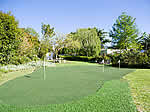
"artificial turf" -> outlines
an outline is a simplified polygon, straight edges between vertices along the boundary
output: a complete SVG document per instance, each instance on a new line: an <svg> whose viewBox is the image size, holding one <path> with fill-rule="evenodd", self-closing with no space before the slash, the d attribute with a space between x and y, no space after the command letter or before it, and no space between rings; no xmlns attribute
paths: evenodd
<svg viewBox="0 0 150 112"><path fill-rule="evenodd" d="M86 112L90 111L91 112L103 112L116 110L116 112L125 112L126 109L131 110L128 112L134 112L135 108L132 102L127 82L125 81L120 81L121 78L128 73L134 71L129 69L121 69L109 67L105 67L105 71L103 73L103 67L99 65L95 64L80 64L72 66L69 65L59 66L48 68L46 68L46 80L43 80L43 68L40 69L26 76L17 78L6 83L0 86L0 110L5 110L5 112L35 112L43 112L41 111L48 112L66 112L66 111L70 112L75 111Z"/></svg>

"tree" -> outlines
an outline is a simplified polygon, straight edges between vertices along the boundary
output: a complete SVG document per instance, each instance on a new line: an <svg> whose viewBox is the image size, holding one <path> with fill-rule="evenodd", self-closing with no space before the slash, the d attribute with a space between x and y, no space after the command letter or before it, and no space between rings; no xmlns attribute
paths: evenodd
<svg viewBox="0 0 150 112"><path fill-rule="evenodd" d="M54 27L51 28L49 24L45 25L47 24L42 23L42 30L43 38L44 40L48 40L52 38L55 34L54 29Z"/></svg>
<svg viewBox="0 0 150 112"><path fill-rule="evenodd" d="M100 52L101 48L101 43L99 37L97 35L96 29L92 28L88 28L86 29L79 29L77 30L77 34L75 38L77 38L77 39L80 43L81 47L80 51L83 51L85 55L90 56L98 56Z"/></svg>
<svg viewBox="0 0 150 112"><path fill-rule="evenodd" d="M138 42L142 45L143 49L146 50L150 49L150 34L146 34L146 32L144 32L141 37L140 37Z"/></svg>
<svg viewBox="0 0 150 112"><path fill-rule="evenodd" d="M53 38L51 43L53 44L55 49L56 58L57 60L57 56L60 50L62 50L64 48L71 49L75 49L80 48L80 44L77 40L73 40L73 38L69 35L65 35L61 33L57 33L54 38Z"/></svg>
<svg viewBox="0 0 150 112"><path fill-rule="evenodd" d="M106 39L106 38L108 34L108 32L105 32L104 29L101 29L95 28L97 33L97 35L99 38L101 42L101 48L105 48L103 47L107 44L105 43L109 43L112 42L108 39Z"/></svg>
<svg viewBox="0 0 150 112"><path fill-rule="evenodd" d="M18 27L18 21L16 21L15 17L10 13L12 12L5 13L1 11L0 12L0 62L3 64L7 64L11 63L12 59L13 59L12 57L16 55L18 47L19 47L21 32L19 28Z"/></svg>
<svg viewBox="0 0 150 112"><path fill-rule="evenodd" d="M35 51L35 52L37 56L40 45L39 37L40 37L38 33L32 28L27 27L24 31L25 32L29 35L30 39L33 44L33 46L32 50Z"/></svg>
<svg viewBox="0 0 150 112"><path fill-rule="evenodd" d="M24 29L25 32L33 36L34 37L35 37L39 38L39 34L32 28L28 27Z"/></svg>
<svg viewBox="0 0 150 112"><path fill-rule="evenodd" d="M138 41L138 35L139 33L135 22L135 18L132 17L127 15L124 11L118 18L114 24L111 31L110 32L110 37L112 37L112 42L113 46L118 48L121 49L132 49L130 48L138 49L139 47L139 45L137 41Z"/></svg>
<svg viewBox="0 0 150 112"><path fill-rule="evenodd" d="M76 32L72 32L69 34L67 34L67 37L65 41L69 43L68 44L67 47L64 48L68 50L66 51L71 51L70 54L73 55L73 54L76 55L80 53L78 52L81 47L81 45L78 39L77 38L77 33Z"/></svg>
<svg viewBox="0 0 150 112"><path fill-rule="evenodd" d="M147 39L146 44L146 48L147 50L150 49L150 35L149 33Z"/></svg>
<svg viewBox="0 0 150 112"><path fill-rule="evenodd" d="M36 59L39 52L40 42L37 36L38 36L38 33L35 32L35 30L33 28L33 30L30 30L26 31L26 29L22 28L21 27L22 33L22 35L21 40L22 40L19 46L19 54L20 56L24 56L30 58L32 60ZM32 35L32 32L34 30L34 32L35 33L37 34L36 35ZM31 27L30 29L32 29Z"/></svg>
<svg viewBox="0 0 150 112"><path fill-rule="evenodd" d="M54 27L51 28L49 24L43 24L42 22L42 26L41 30L42 28L42 33L43 37L41 41L41 47L40 48L42 49L39 49L43 51L40 51L42 55L42 57L44 57L48 51L49 49L50 51L51 44L50 46L50 42L52 38L55 34L54 29Z"/></svg>

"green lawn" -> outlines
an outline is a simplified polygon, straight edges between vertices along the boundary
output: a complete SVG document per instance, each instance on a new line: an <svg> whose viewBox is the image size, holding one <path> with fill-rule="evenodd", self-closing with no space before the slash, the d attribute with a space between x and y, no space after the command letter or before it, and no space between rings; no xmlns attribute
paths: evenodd
<svg viewBox="0 0 150 112"><path fill-rule="evenodd" d="M132 95L134 99L135 104L137 105L137 109L140 111L146 112L150 112L150 70L148 69L139 69L141 70L136 70L136 71L131 73L126 76L125 75L125 79L128 79L129 80L129 84L131 88Z"/></svg>
<svg viewBox="0 0 150 112"><path fill-rule="evenodd" d="M36 71L31 74L21 77L19 77L4 84L0 86L0 108L1 112L44 112L66 112L66 111L70 112L74 111L83 112L115 112L126 112L127 109L130 112L135 112L136 110L131 98L130 93L127 82L120 79L125 75L129 73L135 71L131 69L121 69L109 67L105 66L105 72L102 71L103 67L101 65L93 64L79 63L77 64L68 64L58 65L55 67L46 68L46 80L43 80L43 70L42 68Z"/></svg>
<svg viewBox="0 0 150 112"><path fill-rule="evenodd" d="M24 76L24 75L32 73L32 71L35 69L26 69L28 70L16 71L6 73L0 72L0 85L4 84L5 83L10 80L12 80L18 77Z"/></svg>

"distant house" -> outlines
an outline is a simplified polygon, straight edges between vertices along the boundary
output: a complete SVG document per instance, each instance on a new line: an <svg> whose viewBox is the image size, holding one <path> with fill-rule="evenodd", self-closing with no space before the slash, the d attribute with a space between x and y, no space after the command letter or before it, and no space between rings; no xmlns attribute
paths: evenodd
<svg viewBox="0 0 150 112"><path fill-rule="evenodd" d="M107 56L107 54L120 53L120 49L101 49L101 55L106 54Z"/></svg>

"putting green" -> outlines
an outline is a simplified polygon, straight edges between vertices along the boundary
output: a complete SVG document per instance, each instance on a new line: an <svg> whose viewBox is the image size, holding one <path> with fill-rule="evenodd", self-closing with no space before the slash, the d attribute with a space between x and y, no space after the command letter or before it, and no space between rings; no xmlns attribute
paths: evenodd
<svg viewBox="0 0 150 112"><path fill-rule="evenodd" d="M39 105L52 104L56 104L68 102L73 100L77 100L85 96L88 96L96 93L96 92L106 81L111 80L119 79L123 76L130 72L134 71L135 70L127 69L121 69L110 67L105 67L105 71L103 73L103 67L99 65L95 64L77 64L79 65L74 65L70 66L66 65L46 68L46 80L43 80L43 70L42 68L32 73L22 77L17 78L6 83L0 86L0 102L1 104L22 105Z"/></svg>

